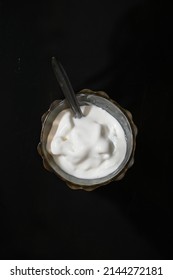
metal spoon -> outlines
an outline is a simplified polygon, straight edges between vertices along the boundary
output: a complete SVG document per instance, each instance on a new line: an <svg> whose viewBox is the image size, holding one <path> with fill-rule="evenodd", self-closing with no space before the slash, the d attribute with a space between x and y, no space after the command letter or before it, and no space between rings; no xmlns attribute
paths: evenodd
<svg viewBox="0 0 173 280"><path fill-rule="evenodd" d="M80 118L84 116L83 115L79 104L74 91L71 84L66 72L60 62L57 62L56 58L54 57L53 56L51 61L52 63L52 67L54 71L54 73L61 89L69 105L73 111L76 118Z"/></svg>

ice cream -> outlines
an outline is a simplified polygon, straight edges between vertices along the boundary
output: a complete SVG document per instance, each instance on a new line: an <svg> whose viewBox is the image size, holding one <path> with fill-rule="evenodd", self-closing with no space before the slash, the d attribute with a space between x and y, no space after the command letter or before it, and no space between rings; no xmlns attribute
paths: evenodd
<svg viewBox="0 0 173 280"><path fill-rule="evenodd" d="M95 179L104 177L113 172L118 168L125 158L127 145L124 130L118 121L110 114L106 110L94 105L86 105L80 107L85 117L79 118L75 118L73 113L70 109L66 109L60 112L54 120L47 138L46 148L49 154L51 154L56 164L65 172L78 178L87 179Z"/></svg>

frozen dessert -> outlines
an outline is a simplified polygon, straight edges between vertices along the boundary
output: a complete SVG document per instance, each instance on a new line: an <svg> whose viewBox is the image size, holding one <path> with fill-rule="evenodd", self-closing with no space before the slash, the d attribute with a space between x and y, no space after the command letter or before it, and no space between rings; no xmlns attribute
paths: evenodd
<svg viewBox="0 0 173 280"><path fill-rule="evenodd" d="M113 172L118 168L125 158L127 146L124 130L116 118L115 118L105 110L95 105L84 105L80 107L85 117L79 118L75 118L71 109L64 109L57 115L53 122L47 138L46 148L48 153L52 156L55 163L65 172L78 178L85 179L95 179L104 177Z"/></svg>

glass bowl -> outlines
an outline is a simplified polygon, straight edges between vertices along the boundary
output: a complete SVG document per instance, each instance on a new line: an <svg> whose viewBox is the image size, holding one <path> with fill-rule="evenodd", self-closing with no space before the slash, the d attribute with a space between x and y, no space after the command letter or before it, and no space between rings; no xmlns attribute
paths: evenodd
<svg viewBox="0 0 173 280"><path fill-rule="evenodd" d="M99 187L107 184L115 180L115 181L119 180L123 178L127 170L133 165L134 161L134 156L136 144L137 127L134 123L132 118L132 114L127 110L123 108L115 101L110 98L105 92L101 91L93 91L89 89L84 89L76 94L78 101L80 105L95 105L105 110L115 118L119 122L123 129L125 134L126 142L127 147L125 157L121 164L120 164L116 170L106 176L101 178L91 179L81 179L73 176L67 173L60 168L55 162L52 156L48 152L46 148L47 140L53 122L57 115L63 110L69 108L68 103L64 100L56 100L51 104L49 109L42 117L42 127L41 131L40 140L37 149L43 160L43 164L45 168L49 171L53 172L62 180L72 189L82 189L87 191L91 191Z"/></svg>

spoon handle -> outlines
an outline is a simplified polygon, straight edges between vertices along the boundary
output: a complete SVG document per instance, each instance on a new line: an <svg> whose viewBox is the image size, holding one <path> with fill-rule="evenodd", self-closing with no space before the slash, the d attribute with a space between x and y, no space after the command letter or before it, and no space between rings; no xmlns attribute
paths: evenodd
<svg viewBox="0 0 173 280"><path fill-rule="evenodd" d="M74 113L76 118L81 118L83 115L74 91L67 75L63 67L59 61L58 63L55 57L52 57L52 67L54 71L56 78L63 93L70 106Z"/></svg>

